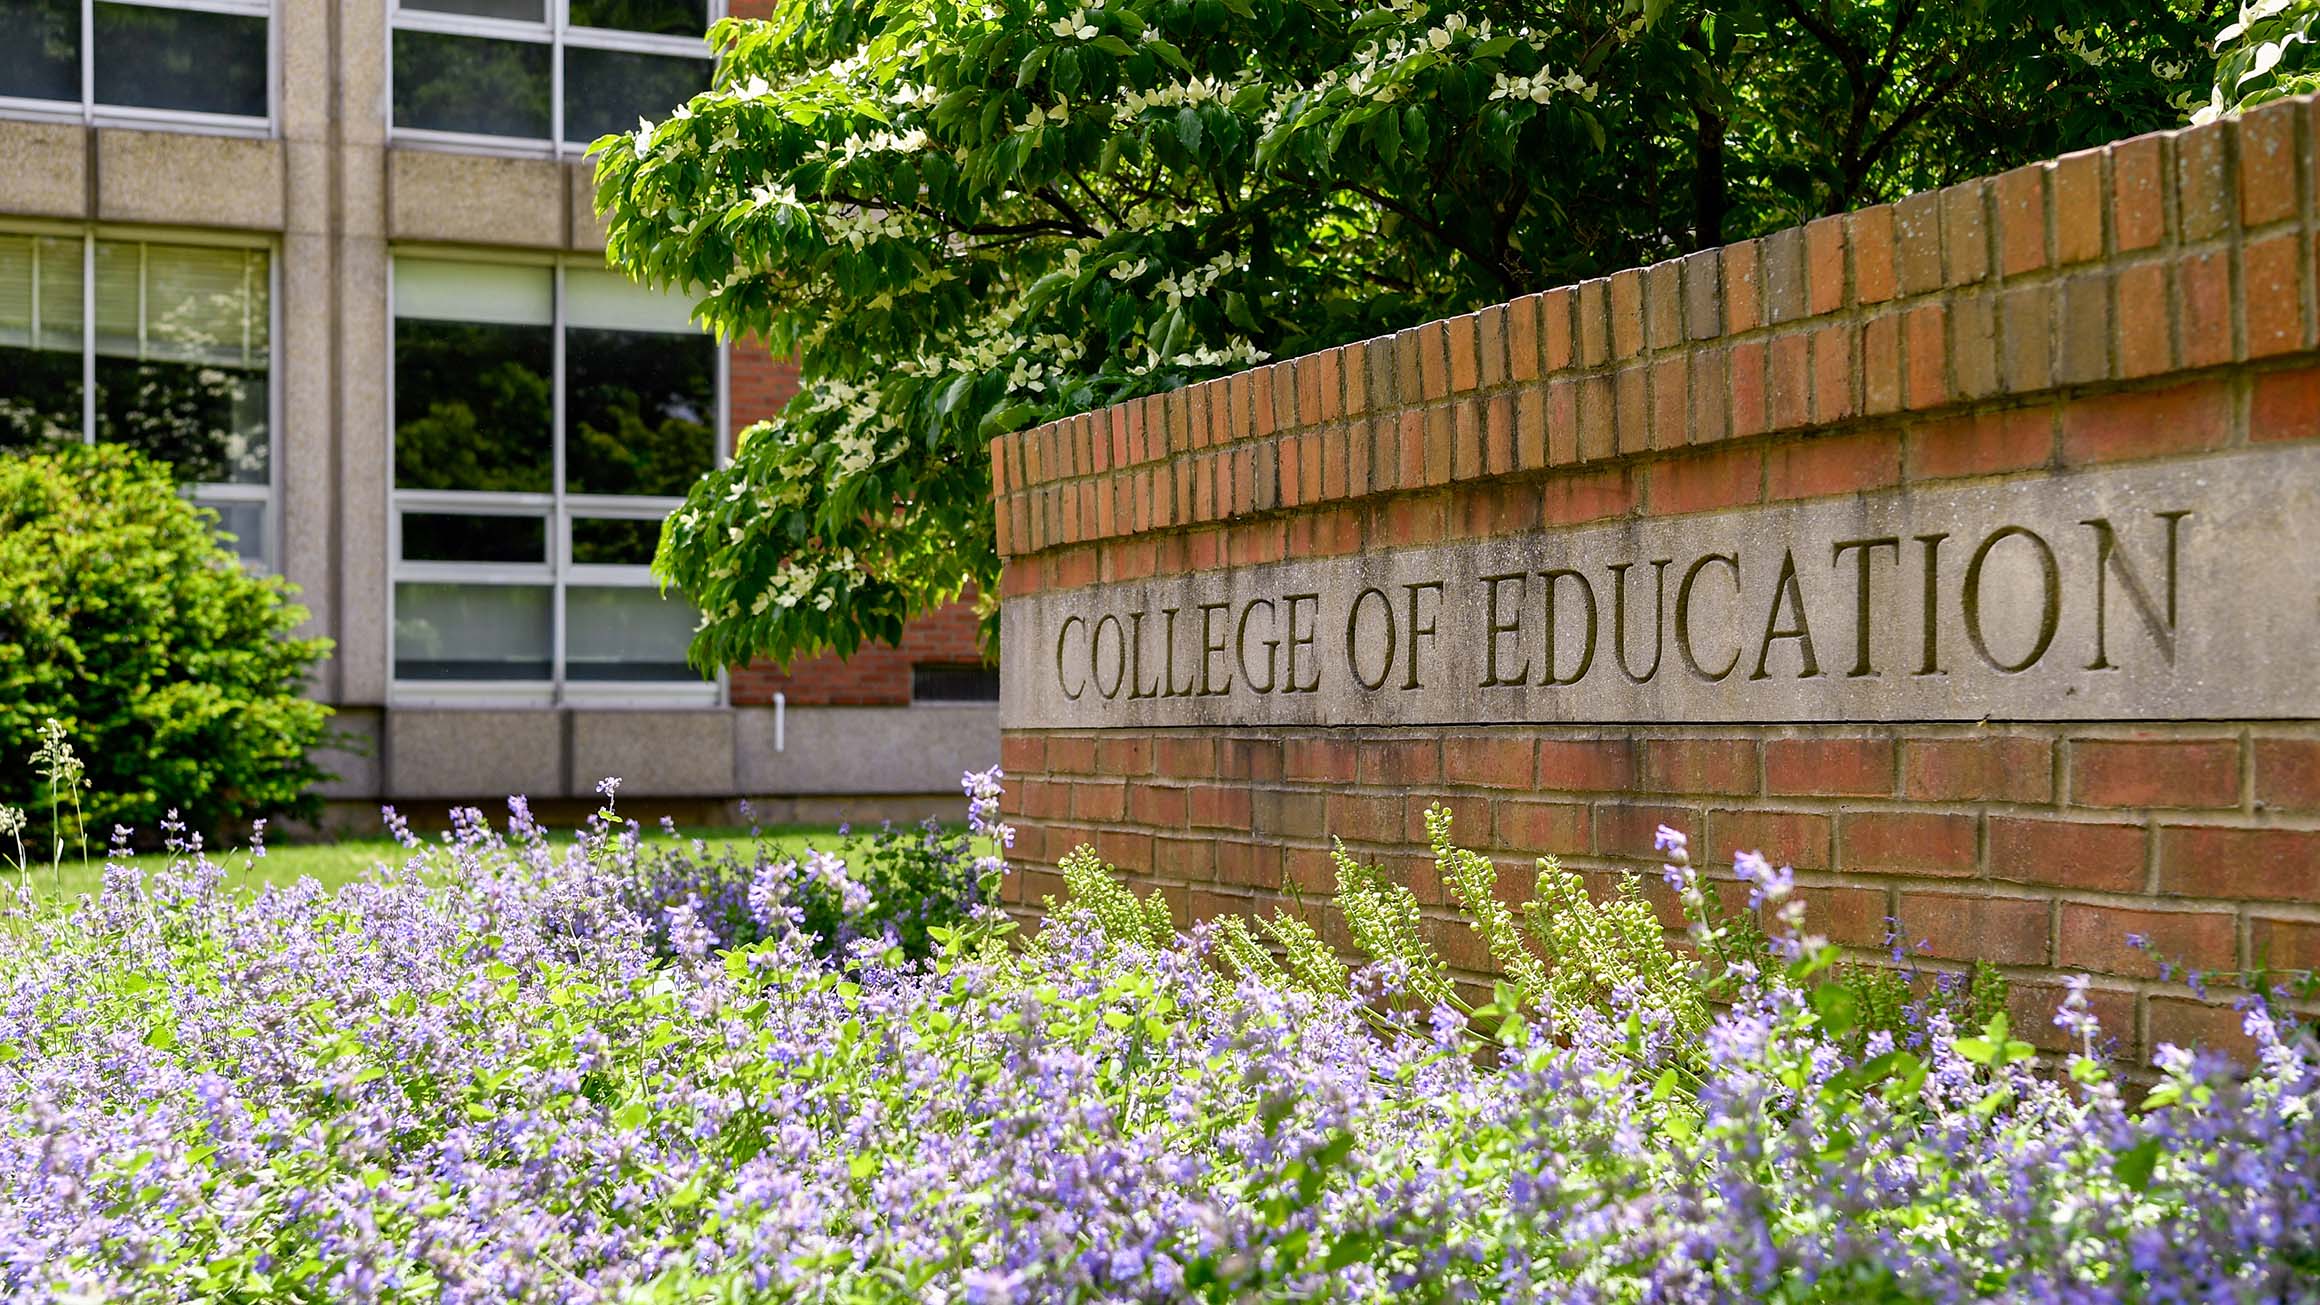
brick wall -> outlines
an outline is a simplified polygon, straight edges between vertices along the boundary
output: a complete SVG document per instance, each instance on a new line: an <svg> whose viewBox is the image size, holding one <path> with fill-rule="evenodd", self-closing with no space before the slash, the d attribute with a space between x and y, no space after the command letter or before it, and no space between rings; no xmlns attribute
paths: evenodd
<svg viewBox="0 0 2320 1305"><path fill-rule="evenodd" d="M2226 123L2134 140L1547 293L1001 438L992 447L1006 598L1124 580L1602 521L1642 520L2320 439L2320 368L2315 368L2315 107L2293 100ZM1003 756L1023 837L1019 901L1058 889L1047 867L1080 841L1166 893L1186 920L1326 892L1330 835L1389 865L1437 912L1446 902L1418 845L1429 800L1452 806L1462 840L1519 867L1547 852L1594 873L1649 866L1655 825L1684 827L1711 858L1752 847L1799 867L1818 931L1873 951L1893 918L1935 969L1987 957L2009 972L2028 1032L2042 1039L2064 973L2095 973L2097 1007L2131 1051L2168 1039L2235 1040L2233 1013L2165 979L2127 933L2198 966L2320 965L2320 710L2291 721L2062 725L1325 727L1006 732ZM1437 941L1464 968L1485 964L1469 934L1443 917Z"/></svg>
<svg viewBox="0 0 2320 1305"><path fill-rule="evenodd" d="M907 624L899 645L866 647L849 659L828 655L802 661L785 672L767 661L733 669L729 677L731 702L741 706L768 706L779 691L794 705L906 705L911 702L912 665L919 663L979 664L984 659L971 595ZM732 345L728 366L729 411L735 435L755 423L772 418L799 390L799 366L794 359L776 357L755 340L743 339ZM738 16L764 16L745 13L738 3L732 11Z"/></svg>

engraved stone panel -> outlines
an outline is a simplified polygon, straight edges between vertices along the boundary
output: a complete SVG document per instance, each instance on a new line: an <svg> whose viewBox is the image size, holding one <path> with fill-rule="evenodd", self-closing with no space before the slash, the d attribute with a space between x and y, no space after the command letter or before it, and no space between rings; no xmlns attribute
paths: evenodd
<svg viewBox="0 0 2320 1305"><path fill-rule="evenodd" d="M1340 725L2312 718L2320 707L2320 448L2296 447L2148 466L2047 474L1976 487L1894 491L1841 500L1571 529L1161 578L1009 600L1003 615L1004 720L1009 728L1202 725Z"/></svg>

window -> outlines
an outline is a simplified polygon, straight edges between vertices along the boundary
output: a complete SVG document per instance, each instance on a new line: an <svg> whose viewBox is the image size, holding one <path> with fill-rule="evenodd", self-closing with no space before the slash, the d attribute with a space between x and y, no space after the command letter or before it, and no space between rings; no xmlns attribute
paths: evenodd
<svg viewBox="0 0 2320 1305"><path fill-rule="evenodd" d="M917 703L997 703L1000 699L1000 684L997 668L979 663L919 663L912 666L912 702Z"/></svg>
<svg viewBox="0 0 2320 1305"><path fill-rule="evenodd" d="M717 457L722 363L713 340L690 324L686 299L645 291L601 267L503 264L405 256L395 261L393 353L394 669L399 700L714 701L718 690L684 662L698 613L679 597L664 595L649 570L661 523Z"/></svg>
<svg viewBox="0 0 2320 1305"><path fill-rule="evenodd" d="M657 120L709 85L714 63L702 40L709 24L723 12L722 0L396 0L392 38L392 123L397 136L493 147L581 150L602 135L634 129L640 118Z"/></svg>
<svg viewBox="0 0 2320 1305"><path fill-rule="evenodd" d="M270 129L272 68L269 0L0 0L0 106L13 110L82 118L262 131Z"/></svg>
<svg viewBox="0 0 2320 1305"><path fill-rule="evenodd" d="M0 451L95 439L127 444L173 467L195 501L214 510L245 560L271 565L272 503L271 262L263 247L116 239L96 233L0 233Z"/></svg>

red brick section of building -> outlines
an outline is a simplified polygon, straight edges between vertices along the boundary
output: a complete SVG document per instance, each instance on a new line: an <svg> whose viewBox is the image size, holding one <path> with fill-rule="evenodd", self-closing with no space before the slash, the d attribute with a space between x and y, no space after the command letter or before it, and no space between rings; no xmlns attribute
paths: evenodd
<svg viewBox="0 0 2320 1305"><path fill-rule="evenodd" d="M729 673L730 699L735 706L769 706L780 692L789 705L876 706L907 705L912 701L913 666L927 664L966 666L983 664L978 619L970 601L955 602L909 623L898 646L865 646L849 659L827 655L800 662L785 672L765 661L734 669ZM756 341L744 339L732 346L728 367L729 409L736 432L775 415L799 390L799 369L795 359L777 358Z"/></svg>
<svg viewBox="0 0 2320 1305"><path fill-rule="evenodd" d="M1586 522L1637 519L2320 438L2320 369L2315 368L2315 108L2294 100L2228 123L2136 139L1001 438L993 445L1005 595ZM1424 808L1447 802L1461 838L1520 869L1547 852L1593 872L1652 868L1655 825L1688 829L1707 859L1754 847L1801 870L1817 931L1874 950L1890 916L1935 966L1986 956L2012 977L2019 1028L2048 1043L2063 974L2091 971L2103 1020L2137 1052L2165 1040L2237 1040L2236 1014L2166 980L2128 933L2195 967L2320 965L2320 730L2306 722L2116 725L1169 729L1006 732L1011 811L1022 829L1019 901L1060 890L1047 866L1082 841L1167 896L1183 918L1259 909L1330 888L1330 836L1387 865L1437 912L1447 900L1420 848ZM1487 963L1465 928L1440 918L1437 945L1470 971Z"/></svg>

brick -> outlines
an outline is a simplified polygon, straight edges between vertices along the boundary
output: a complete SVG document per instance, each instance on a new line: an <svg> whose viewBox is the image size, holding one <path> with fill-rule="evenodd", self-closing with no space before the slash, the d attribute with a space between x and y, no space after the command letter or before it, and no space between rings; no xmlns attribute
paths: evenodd
<svg viewBox="0 0 2320 1305"><path fill-rule="evenodd" d="M2320 831L2189 826L2162 828L2159 837L2159 888L2164 893L2188 896L2320 903Z"/></svg>
<svg viewBox="0 0 2320 1305"><path fill-rule="evenodd" d="M1047 768L1052 772L1062 774L1096 774L1094 739L1084 737L1052 737L1047 740Z"/></svg>
<svg viewBox="0 0 2320 1305"><path fill-rule="evenodd" d="M1213 843L1216 880L1223 884L1278 890L1284 883L1283 850L1276 845L1226 841Z"/></svg>
<svg viewBox="0 0 2320 1305"><path fill-rule="evenodd" d="M1899 290L1904 295L1913 295L1939 288L1943 282L1941 250L1941 198L1938 192L1922 192L1902 199L1894 205Z"/></svg>
<svg viewBox="0 0 2320 1305"><path fill-rule="evenodd" d="M1823 935L1839 945L1866 948L1884 946L1890 929L1887 893L1881 888L1801 886L1794 891L1806 904L1803 928L1806 933Z"/></svg>
<svg viewBox="0 0 2320 1305"><path fill-rule="evenodd" d="M2254 1058L2254 1044L2244 1031L2244 1014L2231 1005L2219 1001L2203 1002L2188 998L2153 995L2146 1005L2147 1041L2152 1050L2163 1045L2204 1048L2222 1052L2244 1063Z"/></svg>
<svg viewBox="0 0 2320 1305"><path fill-rule="evenodd" d="M1721 252L1722 295L1725 330L1730 334L1744 333L1762 325L1759 262L1760 241L1748 240L1725 246Z"/></svg>
<svg viewBox="0 0 2320 1305"><path fill-rule="evenodd" d="M1941 193L1945 283L1953 288L1978 282L1989 275L1989 242L1986 213L1986 182L1978 179L1945 188Z"/></svg>
<svg viewBox="0 0 2320 1305"><path fill-rule="evenodd" d="M1976 857L1976 820L1972 815L1920 812L1846 812L1839 818L1840 846L1838 869L1849 872L1960 876L1973 874Z"/></svg>
<svg viewBox="0 0 2320 1305"><path fill-rule="evenodd" d="M2243 225L2253 227L2293 217L2298 208L2298 161L2296 145L2296 121L2306 106L2285 99L2254 108L2238 118L2233 129L2237 134L2239 218Z"/></svg>
<svg viewBox="0 0 2320 1305"><path fill-rule="evenodd" d="M1736 852L1757 852L1775 864L1813 870L1830 868L1833 822L1825 813L1750 808L1746 809L1711 809L1707 814L1707 836L1702 846L1694 850L1700 865L1729 866Z"/></svg>
<svg viewBox="0 0 2320 1305"><path fill-rule="evenodd" d="M1483 388L1493 388L1505 383L1508 376L1507 324L1509 316L1509 305L1499 305L1480 310L1476 315L1476 341L1479 358L1479 370L1476 383Z"/></svg>
<svg viewBox="0 0 2320 1305"><path fill-rule="evenodd" d="M1814 424L1831 424L1854 416L1858 410L1855 394L1854 327L1849 322L1815 331L1811 338L1812 395L1811 419Z"/></svg>
<svg viewBox="0 0 2320 1305"><path fill-rule="evenodd" d="M1206 780L1215 778L1217 771L1214 739L1165 735L1156 741L1156 773L1166 778Z"/></svg>
<svg viewBox="0 0 2320 1305"><path fill-rule="evenodd" d="M1662 858L1655 848L1656 830L1664 824L1698 838L1704 833L1699 810L1679 806L1614 803L1597 803L1592 810L1597 856L1656 862Z"/></svg>
<svg viewBox="0 0 2320 1305"><path fill-rule="evenodd" d="M1497 804L1495 815L1496 849L1507 854L1568 858L1586 855L1589 848L1590 811L1584 804L1505 799Z"/></svg>
<svg viewBox="0 0 2320 1305"><path fill-rule="evenodd" d="M2104 151L2090 149L2056 159L2048 178L2053 216L2054 257L2058 265L2065 266L2101 258L2105 247L2103 222L2106 199L2102 169Z"/></svg>
<svg viewBox="0 0 2320 1305"><path fill-rule="evenodd" d="M1405 841L1404 802L1400 796L1389 795L1332 793L1327 799L1327 822L1331 835L1349 842L1394 844Z"/></svg>
<svg viewBox="0 0 2320 1305"><path fill-rule="evenodd" d="M1764 237L1758 243L1762 264L1762 298L1764 321L1769 325L1796 320L1806 315L1805 262L1804 234L1800 228L1786 228Z"/></svg>
<svg viewBox="0 0 2320 1305"><path fill-rule="evenodd" d="M1633 358L1642 351L1644 336L1642 292L1643 286L1642 272L1637 269L1625 269L1609 277L1606 288L1611 335L1611 352L1614 359Z"/></svg>
<svg viewBox="0 0 2320 1305"><path fill-rule="evenodd" d="M1776 796L1816 795L1833 796L1890 796L1894 791L1896 745L1890 738L1866 737L1858 738L1793 738L1768 740L1764 746L1766 792Z"/></svg>
<svg viewBox="0 0 2320 1305"><path fill-rule="evenodd" d="M1766 494L1770 501L1861 492L1897 485L1901 476L1901 436L1896 430L1875 430L1822 436L1774 447L1766 453Z"/></svg>
<svg viewBox="0 0 2320 1305"><path fill-rule="evenodd" d="M1045 739L1038 735L1010 731L1002 735L1000 753L1001 766L1004 773L1012 777L1039 772L1045 768Z"/></svg>
<svg viewBox="0 0 2320 1305"><path fill-rule="evenodd" d="M1438 784L1441 779L1440 749L1435 738L1370 740L1360 743L1361 782L1365 784L1403 787Z"/></svg>
<svg viewBox="0 0 2320 1305"><path fill-rule="evenodd" d="M1942 306L1931 305L1907 311L1902 318L1904 345L1903 401L1906 407L1920 410L1945 404L1949 396L1945 350L1946 316Z"/></svg>
<svg viewBox="0 0 2320 1305"><path fill-rule="evenodd" d="M1152 835L1140 831L1120 830L1102 830L1094 835L1094 847L1100 857L1108 864L1121 871L1135 873L1150 873L1154 868Z"/></svg>
<svg viewBox="0 0 2320 1305"><path fill-rule="evenodd" d="M2242 253L2241 287L2245 306L2245 355L2251 358L2268 357L2300 349L2305 340L2301 258L2304 240L2299 232L2289 231L2247 243Z"/></svg>
<svg viewBox="0 0 2320 1305"><path fill-rule="evenodd" d="M2000 352L1997 330L1997 296L1989 292L1957 296L1950 305L1950 364L1955 396L1963 400L1987 397L1999 390Z"/></svg>
<svg viewBox="0 0 2320 1305"><path fill-rule="evenodd" d="M1543 738L1537 745L1536 786L1542 791L1567 792L1619 792L1635 788L1637 752L1632 741L1621 739L1599 740L1568 740Z"/></svg>
<svg viewBox="0 0 2320 1305"><path fill-rule="evenodd" d="M2222 234L2229 228L2233 207L2230 181L2226 170L2223 126L2217 125L2178 132L2175 136L2179 238L2188 244Z"/></svg>
<svg viewBox="0 0 2320 1305"><path fill-rule="evenodd" d="M1747 738L1660 738L1645 740L1640 744L1641 762L1638 791L1734 795L1758 793L1757 742Z"/></svg>
<svg viewBox="0 0 2320 1305"><path fill-rule="evenodd" d="M1710 249L1696 252L1679 260L1684 299L1684 319L1689 338L1696 341L1714 338L1724 331L1721 297L1721 271L1718 251Z"/></svg>
<svg viewBox="0 0 2320 1305"><path fill-rule="evenodd" d="M1270 838L1303 839L1321 839L1328 835L1325 806L1327 794L1319 792L1264 790L1251 794L1251 829L1253 833Z"/></svg>
<svg viewBox="0 0 2320 1305"><path fill-rule="evenodd" d="M2069 993L2057 983L2009 981L2006 1006L2014 1033L2043 1051L2054 1053L2083 1052L2084 1043L2052 1022ZM2112 1054L2132 1059L2134 1052L2136 993L2126 989L2089 986L2086 1004L2100 1026L2093 1051L2099 1056Z"/></svg>
<svg viewBox="0 0 2320 1305"><path fill-rule="evenodd" d="M1188 817L1190 825L1197 827L1247 829L1252 825L1251 794L1247 788L1210 784L1190 789L1188 801Z"/></svg>
<svg viewBox="0 0 2320 1305"><path fill-rule="evenodd" d="M1576 445L1572 455L1579 461L1599 460L1613 456L1618 450L1615 382L1608 376L1598 374L1579 378L1576 384L1577 418L1574 430Z"/></svg>
<svg viewBox="0 0 2320 1305"><path fill-rule="evenodd" d="M2045 465L2052 459L2054 444L2054 414L2049 406L1978 413L1923 423L1909 429L1907 452L1910 479L1938 479L2018 471Z"/></svg>
<svg viewBox="0 0 2320 1305"><path fill-rule="evenodd" d="M1135 824L1156 828L1177 829L1187 827L1189 804L1186 790L1149 784L1137 784L1128 790L1127 817Z"/></svg>
<svg viewBox="0 0 2320 1305"><path fill-rule="evenodd" d="M1490 851L1498 846L1492 823L1492 802L1482 795L1411 795L1405 806L1406 827L1402 838L1412 847L1426 847L1430 840L1426 820L1429 811L1438 808L1448 812L1452 821L1451 835L1454 845L1471 849Z"/></svg>
<svg viewBox="0 0 2320 1305"><path fill-rule="evenodd" d="M1578 361L1581 366L1596 367L1609 361L1613 353L1608 298L1608 281L1599 278L1580 283L1576 288Z"/></svg>
<svg viewBox="0 0 2320 1305"><path fill-rule="evenodd" d="M2259 810L2296 811L2320 811L2320 739L2259 737L2253 740L2252 757L2254 799Z"/></svg>
<svg viewBox="0 0 2320 1305"><path fill-rule="evenodd" d="M1229 780L1268 782L1282 780L1284 771L1282 742L1276 738L1227 738L1219 742L1219 777Z"/></svg>
<svg viewBox="0 0 2320 1305"><path fill-rule="evenodd" d="M1730 383L1730 434L1736 438L1764 433L1770 426L1770 414L1767 401L1766 376L1767 349L1762 341L1750 341L1732 346L1727 355Z"/></svg>
<svg viewBox="0 0 2320 1305"><path fill-rule="evenodd" d="M2045 803L2053 801L2053 743L2042 737L1914 738L1904 742L1902 757L1902 796L1911 800Z"/></svg>
<svg viewBox="0 0 2320 1305"><path fill-rule="evenodd" d="M2147 135L2108 146L2111 162L2110 212L2114 247L2121 253L2156 247L2166 233L2162 175L2161 136Z"/></svg>
<svg viewBox="0 0 2320 1305"><path fill-rule="evenodd" d="M2048 164L2039 163L2013 169L1990 180L1990 187L1997 217L1997 238L2000 272L2007 277L2018 276L2046 266L2048 260L2045 200Z"/></svg>
<svg viewBox="0 0 2320 1305"><path fill-rule="evenodd" d="M1882 303L1892 298L1897 288L1895 250L1894 209L1889 205L1880 205L1852 212L1848 217L1847 240L1852 250L1855 301L1862 304Z"/></svg>
<svg viewBox="0 0 2320 1305"><path fill-rule="evenodd" d="M1989 873L2006 881L2119 892L2141 892L2147 879L2148 831L2141 825L2087 823L1991 815L1989 822Z"/></svg>
<svg viewBox="0 0 2320 1305"><path fill-rule="evenodd" d="M1713 510L1761 501L1764 454L1759 448L1723 449L1655 462L1645 469L1646 490L1653 515L1672 515Z"/></svg>
<svg viewBox="0 0 2320 1305"><path fill-rule="evenodd" d="M2004 389L2019 395L2047 389L2053 382L2054 352L2054 288L2049 283L2007 289L1997 301L2002 344L1998 361L2000 381Z"/></svg>
<svg viewBox="0 0 2320 1305"><path fill-rule="evenodd" d="M2071 742L2069 762L2069 801L2077 806L2127 808L2209 808L2238 806L2240 790L2240 747L2236 738L2193 740L2082 739Z"/></svg>
<svg viewBox="0 0 2320 1305"><path fill-rule="evenodd" d="M1457 393L1473 390L1479 383L1479 321L1475 315L1467 314L1449 319L1443 324L1448 366L1448 392Z"/></svg>
<svg viewBox="0 0 2320 1305"><path fill-rule="evenodd" d="M1812 316L1833 312L1845 304L1847 287L1846 256L1846 218L1840 215L1818 218L1804 227L1805 273L1807 292L1806 310Z"/></svg>
<svg viewBox="0 0 2320 1305"><path fill-rule="evenodd" d="M2157 263L2121 268L2114 279L2116 299L2115 314L2117 369L2120 378L2131 379L2163 373L2172 366L2171 323L2165 269Z"/></svg>
<svg viewBox="0 0 2320 1305"><path fill-rule="evenodd" d="M2231 913L2146 910L2066 902L2060 906L2058 966L2099 974L2142 979L2158 978L2162 958L2174 966L2179 974L2185 967L2206 971L2232 969L2236 962L2236 917ZM2130 934L2146 940L2142 948L2129 943Z"/></svg>
<svg viewBox="0 0 2320 1305"><path fill-rule="evenodd" d="M1097 741L1097 768L1099 773L1109 776L1131 776L1149 774L1152 764L1151 740L1138 737L1103 737Z"/></svg>
<svg viewBox="0 0 2320 1305"><path fill-rule="evenodd" d="M1862 392L1863 412L1873 416L1891 414L1901 408L1901 387L1900 320L1897 315L1887 314L1869 320L1863 325L1862 346Z"/></svg>
<svg viewBox="0 0 2320 1305"><path fill-rule="evenodd" d="M2320 369L2306 368L2258 374L2253 383L2248 432L2251 442L2320 439Z"/></svg>
<svg viewBox="0 0 2320 1305"><path fill-rule="evenodd" d="M1689 360L1681 355L1657 359L1650 368L1651 413L1649 446L1654 449L1679 447L1691 442L1690 399L1688 384Z"/></svg>
<svg viewBox="0 0 2320 1305"><path fill-rule="evenodd" d="M1535 742L1532 738L1500 735L1463 736L1453 735L1444 737L1441 744L1444 776L1448 783L1514 789L1531 789L1535 780Z"/></svg>
<svg viewBox="0 0 2320 1305"><path fill-rule="evenodd" d="M1649 405L1647 395L1647 366L1636 365L1620 369L1614 376L1615 398L1615 450L1623 455L1645 451L1651 446L1649 432Z"/></svg>
<svg viewBox="0 0 2320 1305"><path fill-rule="evenodd" d="M1578 297L1570 288L1560 288L1544 293L1539 302L1544 371L1549 373L1572 366L1576 356L1576 331L1575 310Z"/></svg>
<svg viewBox="0 0 2320 1305"><path fill-rule="evenodd" d="M2228 253L2221 251L2183 258L2174 265L2181 362L2185 368L2207 367L2230 361L2234 354L2234 336L2231 315L2231 261Z"/></svg>
<svg viewBox="0 0 2320 1305"><path fill-rule="evenodd" d="M1541 296L1534 294L1515 299L1506 306L1503 324L1507 379L1518 382L1534 380L1541 374L1538 306Z"/></svg>
<svg viewBox="0 0 2320 1305"><path fill-rule="evenodd" d="M2247 961L2251 967L2300 970L2320 969L2320 921L2279 918L2255 915L2250 917Z"/></svg>
<svg viewBox="0 0 2320 1305"><path fill-rule="evenodd" d="M1924 954L1942 959L1991 961L2000 964L2044 965L2049 957L2050 904L2044 900L1990 897L1959 893L1905 892L1900 895L1898 915L1902 940L1915 951L1920 943Z"/></svg>
<svg viewBox="0 0 2320 1305"><path fill-rule="evenodd" d="M1689 387L1693 396L1689 437L1693 444L1713 443L1726 438L1732 391L1729 375L1729 351L1721 349L1697 349L1690 351L1688 359L1691 372Z"/></svg>
<svg viewBox="0 0 2320 1305"><path fill-rule="evenodd" d="M1809 425L1812 372L1810 356L1810 340L1806 334L1799 332L1778 336L1771 341L1768 352L1768 384L1771 428L1775 430L1793 430Z"/></svg>
<svg viewBox="0 0 2320 1305"><path fill-rule="evenodd" d="M2062 283L2058 303L2056 339L2055 380L2061 384L2081 384L2108 378L2111 370L2110 345L2112 336L2111 280L2107 273L2096 271L2073 276Z"/></svg>
<svg viewBox="0 0 2320 1305"><path fill-rule="evenodd" d="M2229 439L2232 404L2229 389L2222 381L2202 380L2161 390L2129 391L2096 396L2065 404L2061 416L2061 451L2065 463L2080 464L2195 452L2221 447Z"/></svg>

